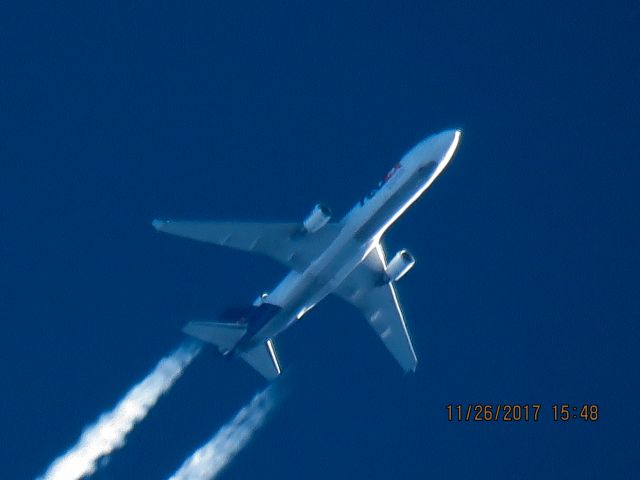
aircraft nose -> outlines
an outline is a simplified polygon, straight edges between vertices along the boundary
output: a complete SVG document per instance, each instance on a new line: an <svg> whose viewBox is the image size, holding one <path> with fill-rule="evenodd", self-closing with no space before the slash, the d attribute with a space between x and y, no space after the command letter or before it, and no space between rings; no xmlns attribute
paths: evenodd
<svg viewBox="0 0 640 480"><path fill-rule="evenodd" d="M442 171L453 157L459 145L462 133L462 131L458 129L450 129L436 134L429 139L430 146L429 150L435 154L436 160L439 166L439 171ZM432 161L432 159L426 161Z"/></svg>
<svg viewBox="0 0 640 480"><path fill-rule="evenodd" d="M448 161L451 157L457 148L461 138L462 132L460 129L452 129L450 130L446 130L433 136L432 139L433 144L442 156L442 161Z"/></svg>
<svg viewBox="0 0 640 480"><path fill-rule="evenodd" d="M440 171L446 166L453 156L458 147L462 135L462 131L458 129L449 129L426 138L406 154L402 161L404 163L408 163L422 167L427 166L434 162L440 166Z"/></svg>

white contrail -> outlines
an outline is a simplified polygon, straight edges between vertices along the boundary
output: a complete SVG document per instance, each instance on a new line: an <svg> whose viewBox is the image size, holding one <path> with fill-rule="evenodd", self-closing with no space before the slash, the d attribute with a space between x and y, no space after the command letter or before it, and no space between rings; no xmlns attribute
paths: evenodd
<svg viewBox="0 0 640 480"><path fill-rule="evenodd" d="M168 356L160 360L151 373L127 393L112 410L101 415L96 423L86 428L76 444L51 464L40 480L73 480L82 478L95 472L98 461L124 445L127 434L144 418L157 401L174 383L199 352L201 348L199 344L190 342L184 344Z"/></svg>
<svg viewBox="0 0 640 480"><path fill-rule="evenodd" d="M211 480L218 474L249 441L254 433L260 428L269 412L275 404L273 386L269 387L255 395L251 402L239 411L235 417L218 431L209 441L193 453L168 480Z"/></svg>

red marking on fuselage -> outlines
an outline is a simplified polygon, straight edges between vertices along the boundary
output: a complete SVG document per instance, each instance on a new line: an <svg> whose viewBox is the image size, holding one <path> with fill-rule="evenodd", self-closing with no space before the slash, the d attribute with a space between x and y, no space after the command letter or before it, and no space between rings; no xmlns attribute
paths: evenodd
<svg viewBox="0 0 640 480"><path fill-rule="evenodd" d="M395 173L401 168L401 163L399 162L391 168L391 170L385 175L384 180L385 184L390 178L392 178Z"/></svg>
<svg viewBox="0 0 640 480"><path fill-rule="evenodd" d="M365 195L365 197L360 200L360 205L363 206L365 202L373 197L395 174L401 167L401 163L400 162L395 165L392 168L378 184L369 194Z"/></svg>

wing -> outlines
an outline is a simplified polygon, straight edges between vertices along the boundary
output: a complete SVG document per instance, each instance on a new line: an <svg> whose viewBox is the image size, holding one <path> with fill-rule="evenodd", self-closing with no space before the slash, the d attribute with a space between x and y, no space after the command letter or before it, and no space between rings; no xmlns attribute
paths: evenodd
<svg viewBox="0 0 640 480"><path fill-rule="evenodd" d="M385 272L386 264L385 254L382 246L378 244L363 261L343 282L333 293L361 310L374 330L380 337L387 348L405 371L415 371L417 359L398 300L393 282L381 285L377 284Z"/></svg>
<svg viewBox="0 0 640 480"><path fill-rule="evenodd" d="M262 254L270 257L290 268L300 272L304 271L309 264L326 249L337 236L341 228L338 223L330 223L326 225L317 232L300 235L300 224L296 223L223 222L215 221L168 221L154 220L152 224L159 231L183 237L241 250Z"/></svg>

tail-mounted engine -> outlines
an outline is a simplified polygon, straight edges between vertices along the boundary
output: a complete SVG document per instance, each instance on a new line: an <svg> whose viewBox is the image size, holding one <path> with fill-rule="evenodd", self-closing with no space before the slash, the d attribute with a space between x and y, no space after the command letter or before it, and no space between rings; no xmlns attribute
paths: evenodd
<svg viewBox="0 0 640 480"><path fill-rule="evenodd" d="M415 265L415 260L408 250L404 249L396 253L392 259L388 264L384 273L382 282L383 284L399 280Z"/></svg>
<svg viewBox="0 0 640 480"><path fill-rule="evenodd" d="M331 217L332 213L331 209L325 205L318 203L304 221L303 224L303 233L313 233L319 230L326 225L329 221Z"/></svg>

